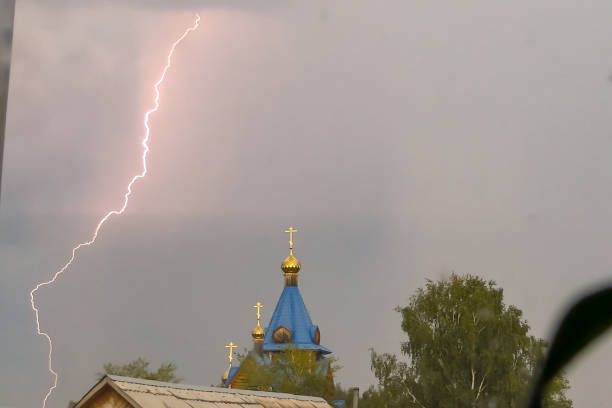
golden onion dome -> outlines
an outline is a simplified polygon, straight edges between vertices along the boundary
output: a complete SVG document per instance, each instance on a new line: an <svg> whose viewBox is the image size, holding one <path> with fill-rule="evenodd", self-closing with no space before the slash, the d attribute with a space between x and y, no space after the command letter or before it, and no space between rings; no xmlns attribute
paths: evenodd
<svg viewBox="0 0 612 408"><path fill-rule="evenodd" d="M253 329L252 334L253 339L256 340L263 340L264 338L264 331L258 321L257 327Z"/></svg>
<svg viewBox="0 0 612 408"><path fill-rule="evenodd" d="M298 259L293 256L292 250L291 252L287 258L282 262L281 267L284 273L288 274L286 273L296 274L300 271L301 265Z"/></svg>

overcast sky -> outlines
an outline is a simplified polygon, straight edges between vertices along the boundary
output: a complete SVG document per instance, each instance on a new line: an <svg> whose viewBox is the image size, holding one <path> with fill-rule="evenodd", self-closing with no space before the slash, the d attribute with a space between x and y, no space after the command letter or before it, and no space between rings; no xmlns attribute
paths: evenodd
<svg viewBox="0 0 612 408"><path fill-rule="evenodd" d="M0 406L27 408L38 406L52 380L46 369L46 342L36 335L27 294L38 281L47 280L67 259L74 244L88 238L101 214L120 205L127 180L139 171L143 112L153 104L152 85L161 71L169 45L202 13L201 27L180 45L162 89L161 108L151 119L150 174L137 184L127 213L106 224L95 246L79 252L77 261L53 287L42 289L38 298L43 328L53 336L60 383L48 406L62 408L88 390L105 361L125 362L143 355L156 365L165 360L175 361L185 383L216 384L226 367L226 342L249 348L255 317L252 305L261 300L266 324L283 287L280 262L287 254L286 226L296 226L296 254L301 261L300 287L314 323L320 326L322 344L332 349L344 367L337 377L343 385L365 388L375 381L369 369L368 348L396 353L403 338L395 305L403 305L418 286L454 271L496 280L505 290L506 301L523 309L535 335L546 337L571 296L611 278L612 153L612 2L489 2L325 1L145 2L55 2L26 0L17 2L0 220ZM612 398L609 382L612 342L609 338L576 363L569 372L576 407L605 407Z"/></svg>

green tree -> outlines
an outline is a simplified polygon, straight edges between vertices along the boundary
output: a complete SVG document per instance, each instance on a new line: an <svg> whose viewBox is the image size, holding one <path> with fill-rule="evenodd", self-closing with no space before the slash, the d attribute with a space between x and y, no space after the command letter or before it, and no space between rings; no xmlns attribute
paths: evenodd
<svg viewBox="0 0 612 408"><path fill-rule="evenodd" d="M317 361L315 354L311 351L298 349L290 345L289 347L276 354L268 364L261 364L252 357L247 355L242 359L241 368L244 372L248 388L266 391L281 392L299 395L319 396L329 401L333 400L335 393L335 388L333 382L333 375L340 367L332 357Z"/></svg>
<svg viewBox="0 0 612 408"><path fill-rule="evenodd" d="M340 383L336 383L334 396L331 402L338 401L344 401L344 408L352 408L353 404L353 392L352 388L343 388Z"/></svg>
<svg viewBox="0 0 612 408"><path fill-rule="evenodd" d="M109 362L103 365L104 371L97 374L99 379L107 375L114 375L160 381L177 383L182 380L176 376L177 365L171 362L162 363L156 371L149 371L149 362L141 357L126 364L118 365Z"/></svg>
<svg viewBox="0 0 612 408"><path fill-rule="evenodd" d="M361 406L383 408L408 407L422 408L481 407L521 407L526 398L535 369L546 349L546 342L528 334L529 327L520 310L514 306L506 306L503 301L503 289L496 287L495 282L468 275L460 276L455 274L437 282L428 281L425 289L419 289L407 306L396 310L402 314L402 328L409 338L401 346L402 353L407 357L407 362L401 361L394 355L371 352L371 367L379 383L364 393ZM572 402L564 395L570 384L561 374L549 387L545 396L544 406L552 408L572 408Z"/></svg>

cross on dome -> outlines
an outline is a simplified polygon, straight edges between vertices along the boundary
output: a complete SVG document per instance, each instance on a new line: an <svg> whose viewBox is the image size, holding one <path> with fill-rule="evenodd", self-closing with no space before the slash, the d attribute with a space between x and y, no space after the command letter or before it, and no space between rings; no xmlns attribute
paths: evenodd
<svg viewBox="0 0 612 408"><path fill-rule="evenodd" d="M229 348L229 355L228 357L230 366L231 366L233 359L233 349L239 347L230 341L229 344L225 345L225 348Z"/></svg>
<svg viewBox="0 0 612 408"><path fill-rule="evenodd" d="M253 307L257 309L257 317L258 323L259 323L261 315L260 313L260 309L263 308L263 304L262 304L258 301Z"/></svg>
<svg viewBox="0 0 612 408"><path fill-rule="evenodd" d="M293 234L294 232L298 232L298 230L293 228L294 227L290 226L289 229L285 230L286 233L289 233L289 243L290 253L292 253L293 247Z"/></svg>

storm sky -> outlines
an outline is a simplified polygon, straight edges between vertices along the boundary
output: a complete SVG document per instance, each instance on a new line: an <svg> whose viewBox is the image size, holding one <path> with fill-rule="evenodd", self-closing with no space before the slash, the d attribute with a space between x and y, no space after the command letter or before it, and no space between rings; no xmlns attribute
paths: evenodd
<svg viewBox="0 0 612 408"><path fill-rule="evenodd" d="M548 337L559 314L575 294L610 280L612 260L612 82L612 2L496 2L334 1L177 1L56 2L25 0L17 3L0 217L0 345L0 406L27 408L38 406L52 379L46 370L46 342L35 334L28 293L38 281L46 280L67 260L73 245L88 238L101 214L120 205L127 181L139 171L143 112L152 107L154 83L161 71L169 45L201 14L201 26L180 45L161 91L161 109L151 118L150 174L138 183L127 213L107 223L94 247L84 249L54 287L40 290L41 324L55 339L55 365L61 379L49 407L60 408L90 389L105 361L124 362L143 356L152 362L175 361L184 383L216 385L227 365L225 345L229 340L250 349L256 302L261 300L266 325L283 286L280 264L288 252L285 228L296 226L295 253L302 263L300 287L314 323L321 328L321 343L333 350L343 367L337 378L344 385L365 388L375 381L369 369L369 348L397 353L403 336L395 306L402 305L428 279L468 273L495 280L504 290L506 302L522 308L535 336ZM612 396L609 381L612 341L603 341L570 368L571 396L578 407L607 407Z"/></svg>

